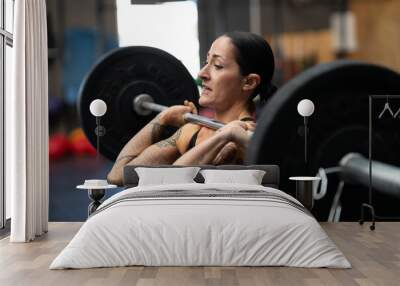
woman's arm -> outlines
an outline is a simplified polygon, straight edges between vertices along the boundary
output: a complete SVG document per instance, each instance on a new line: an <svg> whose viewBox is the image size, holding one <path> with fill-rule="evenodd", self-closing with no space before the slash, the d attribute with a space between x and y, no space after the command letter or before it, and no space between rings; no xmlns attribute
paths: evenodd
<svg viewBox="0 0 400 286"><path fill-rule="evenodd" d="M144 164L148 165L161 164L171 164L178 158L180 154L177 145L177 141L180 137L182 132L182 128L180 128L170 137L164 140L158 142L152 145L147 148L138 156L130 161L125 165L133 165Z"/></svg>
<svg viewBox="0 0 400 286"><path fill-rule="evenodd" d="M232 156L236 156L237 149L242 148L246 148L249 140L249 137L247 133L248 126L244 122L238 121L233 121L217 131L214 135L194 147L183 155L176 161L175 160L174 165L180 165L207 164L219 162L220 163L226 159L233 159Z"/></svg>
<svg viewBox="0 0 400 286"><path fill-rule="evenodd" d="M171 126L179 127L186 123L183 118L184 113L190 112L197 113L195 105L191 102L185 100L184 105L172 106L162 112L135 135L123 148L117 158L111 170L107 176L107 180L111 183L120 185L122 184L123 170L124 166L136 164L146 164L150 165L167 163L171 163L178 157L175 157L176 149L176 141L182 131L178 131L171 137L166 140L160 142L159 146L151 145L162 139L162 135L165 130ZM168 150L163 150L168 148Z"/></svg>
<svg viewBox="0 0 400 286"><path fill-rule="evenodd" d="M221 150L229 141L224 134L220 134L216 133L216 134L202 142L202 143L197 145L184 154L177 160L174 163L174 165L197 165L208 164L213 161Z"/></svg>
<svg viewBox="0 0 400 286"><path fill-rule="evenodd" d="M138 165L142 164L146 165L165 164L171 164L178 158L180 154L178 149L176 143L180 136L182 129L178 129L171 137L153 144L146 148L146 143L148 144L149 137L154 136L157 131L153 131L155 127L149 130L148 126L147 126L139 132L135 137L131 139L121 152L107 177L108 182L112 184L122 185L123 173L123 168L127 165ZM138 156L131 152L135 152L135 148L143 148ZM145 132L151 132L152 136L146 135ZM140 139L144 139L141 142ZM143 132L144 134L139 134Z"/></svg>
<svg viewBox="0 0 400 286"><path fill-rule="evenodd" d="M159 140L163 131L165 127L160 120L160 114L150 122L143 128L133 137L129 141L123 148L119 154L111 170L107 175L107 179L110 183L119 185L122 184L123 167L135 159L147 148L151 145Z"/></svg>

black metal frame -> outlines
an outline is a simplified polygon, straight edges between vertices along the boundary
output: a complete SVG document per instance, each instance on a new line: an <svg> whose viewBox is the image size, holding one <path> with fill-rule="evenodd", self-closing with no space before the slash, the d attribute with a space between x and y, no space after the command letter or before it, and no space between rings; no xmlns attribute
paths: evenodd
<svg viewBox="0 0 400 286"><path fill-rule="evenodd" d="M373 230L375 229L375 224L376 220L400 220L400 217L385 217L376 215L376 213L373 205L372 196L372 131L373 133L372 126L372 109L373 99L377 99L392 98L400 99L400 95L369 95L369 198L368 203L363 203L361 206L361 218L358 222L362 225L364 222L364 209L370 210L372 223L370 226L370 229Z"/></svg>
<svg viewBox="0 0 400 286"><path fill-rule="evenodd" d="M6 60L6 46L13 47L13 34L7 31L5 26L6 22L5 0L1 0L0 4L1 6L0 36L0 57L1 61L0 72L0 116L1 120L0 127L0 229L3 229L2 232L9 230L10 223L6 223L6 201L4 173L5 171L5 160L4 156L5 152L5 144L4 140L5 138L4 133L6 124L5 123L5 93L6 87L5 76L6 68L5 64ZM15 0L11 0L13 1L13 14L14 12L14 8Z"/></svg>

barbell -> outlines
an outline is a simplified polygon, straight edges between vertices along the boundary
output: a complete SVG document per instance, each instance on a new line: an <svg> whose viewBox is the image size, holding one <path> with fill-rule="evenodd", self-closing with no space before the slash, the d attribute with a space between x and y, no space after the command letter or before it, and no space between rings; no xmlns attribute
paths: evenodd
<svg viewBox="0 0 400 286"><path fill-rule="evenodd" d="M159 113L169 108L168 107L160 104L155 103L153 97L148 94L140 94L134 97L133 104L133 108L136 114L144 116L151 114L152 112ZM183 114L184 121L194 123L200 125L205 126L212 129L217 130L225 126L225 124L221 122L216 121L204 116L202 116L188 112ZM102 109L106 110L107 106L105 102L99 99L95 99L90 106L91 114L99 118L104 115L105 111L101 113L100 117L93 109ZM105 133L104 127L100 125L95 130L96 135L103 136ZM250 138L253 134L253 131L247 130L247 133ZM102 134L98 134L99 127L103 130ZM98 103L101 106L97 107ZM97 145L99 144L97 141Z"/></svg>
<svg viewBox="0 0 400 286"><path fill-rule="evenodd" d="M319 168L337 166L341 158L352 151L368 156L368 94L400 94L400 74L382 66L355 61L341 60L314 66L295 77L279 89L257 113L257 126L247 148L245 164L279 164L282 178L304 174L304 139L301 135L302 118L297 113L297 103L306 97L315 103L316 109L310 124L308 159L311 174ZM198 102L199 94L197 85L183 64L173 56L159 49L147 47L127 47L114 50L102 57L87 74L81 86L78 104L78 109L83 130L91 143L96 147L96 121L89 111L89 104L98 97L106 102L108 109L101 122L107 132L100 141L100 151L108 159L115 160L123 146L154 117L155 112L144 114L136 111L132 103L143 94L150 95L154 102L153 107L168 106L182 104L184 100L192 101L199 109ZM374 133L372 140L376 150L375 160L400 165L400 153L397 148L400 144L400 134L391 130L398 130L399 119L388 122ZM289 190L294 188L288 180L282 180L281 189ZM322 199L315 209L326 207ZM327 203L332 198L327 197Z"/></svg>
<svg viewBox="0 0 400 286"><path fill-rule="evenodd" d="M148 115L153 112L158 113L164 111L169 107L160 104L154 103L154 100L152 96L148 94L140 94L134 98L133 103L133 108L137 114L142 115ZM225 125L220 122L212 120L206 117L191 113L184 113L183 117L185 121L190 122L208 127L217 130L223 127Z"/></svg>

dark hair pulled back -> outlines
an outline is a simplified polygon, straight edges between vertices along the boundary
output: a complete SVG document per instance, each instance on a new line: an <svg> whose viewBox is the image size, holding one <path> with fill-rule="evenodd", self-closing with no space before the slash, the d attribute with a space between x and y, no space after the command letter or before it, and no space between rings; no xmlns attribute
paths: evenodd
<svg viewBox="0 0 400 286"><path fill-rule="evenodd" d="M235 54L237 63L239 64L241 74L245 76L251 73L257 74L261 77L260 83L252 94L250 99L252 99L259 94L261 103L264 103L277 89L271 82L275 67L275 63L272 49L265 39L259 35L248 32L243 32L235 31L233 32L229 32L223 35L229 38L236 49Z"/></svg>

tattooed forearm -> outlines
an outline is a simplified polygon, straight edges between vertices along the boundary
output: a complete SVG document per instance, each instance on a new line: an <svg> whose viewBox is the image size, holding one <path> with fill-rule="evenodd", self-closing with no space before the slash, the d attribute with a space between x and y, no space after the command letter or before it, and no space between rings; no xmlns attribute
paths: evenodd
<svg viewBox="0 0 400 286"><path fill-rule="evenodd" d="M151 137L151 143L155 143L155 142L159 141L160 137L161 134L164 128L164 125L159 124L158 122L154 122L153 124L152 122Z"/></svg>
<svg viewBox="0 0 400 286"><path fill-rule="evenodd" d="M169 139L166 139L156 143L155 145L159 147L159 148L168 147L172 147L176 146L176 141L171 138L167 138Z"/></svg>
<svg viewBox="0 0 400 286"><path fill-rule="evenodd" d="M154 143L166 138L171 138L166 141L161 141L159 146L176 146L175 140L179 137L180 131L176 133L177 128L166 125L158 115L133 137L128 142L121 151L116 161L108 175L107 178L109 182L121 185L123 181L123 170L126 165L139 164L155 164L175 161L179 153L177 148L160 149ZM173 133L174 135L170 137Z"/></svg>
<svg viewBox="0 0 400 286"><path fill-rule="evenodd" d="M160 140L160 137L163 130L165 126L159 123L159 115L158 115L150 122L151 126L151 137L150 135L151 140L151 144L152 144Z"/></svg>
<svg viewBox="0 0 400 286"><path fill-rule="evenodd" d="M167 138L173 135L178 129L178 128L174 126L166 125L160 122L160 115L159 115L149 123L150 127L150 140L151 140L150 144L153 144L159 141Z"/></svg>
<svg viewBox="0 0 400 286"><path fill-rule="evenodd" d="M156 142L156 146L161 147L159 148L168 147L176 147L177 145L177 143L176 143L180 136L182 132L182 129L180 128L169 138L161 141L157 143Z"/></svg>

